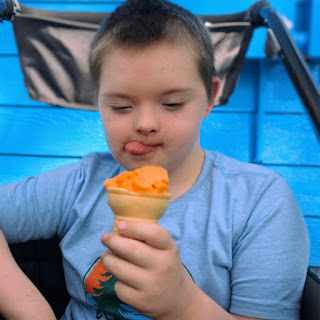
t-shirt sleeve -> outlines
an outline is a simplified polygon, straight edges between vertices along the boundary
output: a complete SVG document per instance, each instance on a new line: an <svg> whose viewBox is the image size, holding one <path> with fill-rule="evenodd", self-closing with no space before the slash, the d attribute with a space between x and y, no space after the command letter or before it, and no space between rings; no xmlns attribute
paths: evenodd
<svg viewBox="0 0 320 320"><path fill-rule="evenodd" d="M290 188L278 174L274 173L267 177L255 192L252 203L248 203L249 215L233 245L233 264L231 272L231 288L232 292L230 312L237 314L265 319L299 319L299 312L300 300L304 285L309 255L309 238L304 219L299 209L298 205Z"/></svg>
<svg viewBox="0 0 320 320"><path fill-rule="evenodd" d="M43 238L49 238L55 235L62 236L67 228L69 214L73 204L82 187L85 177L84 166L82 162L80 162L56 169L41 175L28 178L22 181L2 186L0 186L0 228L5 235L9 243L14 243Z"/></svg>

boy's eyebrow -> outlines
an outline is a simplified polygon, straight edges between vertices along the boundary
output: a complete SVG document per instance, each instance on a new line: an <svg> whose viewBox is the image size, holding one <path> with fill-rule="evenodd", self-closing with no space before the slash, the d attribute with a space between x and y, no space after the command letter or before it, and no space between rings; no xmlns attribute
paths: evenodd
<svg viewBox="0 0 320 320"><path fill-rule="evenodd" d="M160 92L160 95L169 95L177 93L191 93L193 89L189 88L171 88L173 89L166 90L162 92ZM103 93L102 96L104 98L119 98L128 99L133 98L129 95L121 92L105 92L107 93Z"/></svg>
<svg viewBox="0 0 320 320"><path fill-rule="evenodd" d="M163 92L162 91L162 95L169 95L177 93L191 93L192 91L192 89L190 88L174 88L172 89L167 90Z"/></svg>
<svg viewBox="0 0 320 320"><path fill-rule="evenodd" d="M122 93L112 92L108 93L103 93L102 96L104 99L109 98L124 98L122 99L130 98L130 96Z"/></svg>

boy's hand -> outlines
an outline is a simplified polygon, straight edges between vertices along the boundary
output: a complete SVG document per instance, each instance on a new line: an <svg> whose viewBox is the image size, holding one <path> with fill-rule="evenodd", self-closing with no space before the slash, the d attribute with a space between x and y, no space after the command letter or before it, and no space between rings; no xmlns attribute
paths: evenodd
<svg viewBox="0 0 320 320"><path fill-rule="evenodd" d="M199 290L180 260L178 249L170 234L162 227L156 224L137 222L122 221L118 225L119 235L112 233L105 233L102 238L102 243L112 251L105 251L101 256L102 261L107 270L118 279L115 285L115 291L121 301L136 308L140 313L154 319L181 319L193 301L193 294Z"/></svg>

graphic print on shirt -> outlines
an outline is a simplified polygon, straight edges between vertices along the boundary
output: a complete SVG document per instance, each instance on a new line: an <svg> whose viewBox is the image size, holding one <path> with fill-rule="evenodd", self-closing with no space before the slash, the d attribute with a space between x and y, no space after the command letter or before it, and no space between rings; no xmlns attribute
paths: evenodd
<svg viewBox="0 0 320 320"><path fill-rule="evenodd" d="M86 299L88 304L89 305L97 310L96 315L96 319L100 319L103 317L109 320L146 320L151 319L142 315L132 307L119 300L115 292L114 287L117 279L106 270L99 257L88 270L83 279L85 290Z"/></svg>

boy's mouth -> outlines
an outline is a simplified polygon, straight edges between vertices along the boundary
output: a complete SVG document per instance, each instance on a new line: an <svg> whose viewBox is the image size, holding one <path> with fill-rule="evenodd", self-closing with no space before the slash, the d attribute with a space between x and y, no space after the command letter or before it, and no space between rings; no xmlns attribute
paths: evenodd
<svg viewBox="0 0 320 320"><path fill-rule="evenodd" d="M125 150L129 153L135 155L143 155L156 150L158 149L160 145L158 144L145 144L141 142L137 141L129 141L125 146Z"/></svg>

